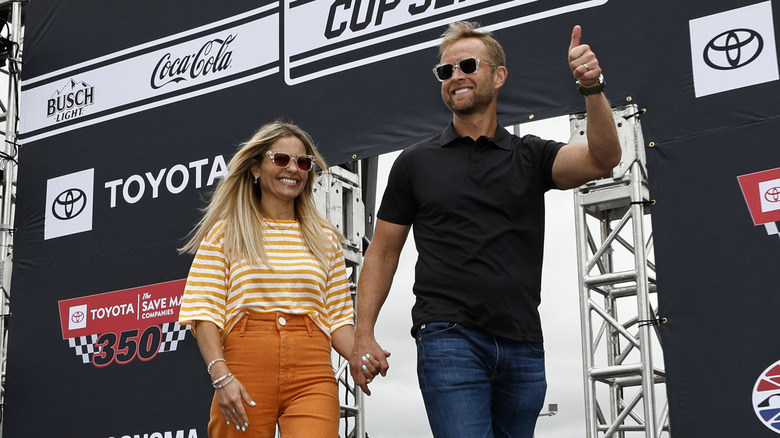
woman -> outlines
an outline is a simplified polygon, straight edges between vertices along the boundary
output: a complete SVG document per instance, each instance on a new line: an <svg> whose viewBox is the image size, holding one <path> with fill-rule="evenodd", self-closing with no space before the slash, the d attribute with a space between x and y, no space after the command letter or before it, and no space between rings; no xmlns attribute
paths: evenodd
<svg viewBox="0 0 780 438"><path fill-rule="evenodd" d="M325 170L325 165L308 134L295 125L276 122L264 126L247 142L243 144L228 165L228 174L218 185L205 213L182 251L196 252L183 295L179 323L191 325L215 389L208 428L210 437L250 436L274 437L277 423L282 437L336 437L339 419L338 389L331 364L330 345L345 358L353 351L353 308L338 230L318 213L313 202L313 169L316 163ZM364 371L369 379L374 376L378 362L368 357Z"/></svg>

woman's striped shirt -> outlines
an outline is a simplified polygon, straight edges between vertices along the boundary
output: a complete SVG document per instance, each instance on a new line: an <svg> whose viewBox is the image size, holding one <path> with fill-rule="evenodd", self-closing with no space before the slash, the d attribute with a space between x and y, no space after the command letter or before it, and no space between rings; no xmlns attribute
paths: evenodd
<svg viewBox="0 0 780 438"><path fill-rule="evenodd" d="M329 253L327 271L323 269L304 243L298 222L294 220L269 221L270 227L264 227L264 243L268 260L273 269L269 269L266 264L249 264L246 260L236 261L228 260L224 252L224 225L222 221L215 224L201 243L193 261L186 283L179 316L179 324L191 324L196 321L211 321L221 330L224 337L244 314L278 312L308 315L327 336L340 327L353 324L353 307L342 250L338 239L330 230L324 229L332 243L332 249Z"/></svg>

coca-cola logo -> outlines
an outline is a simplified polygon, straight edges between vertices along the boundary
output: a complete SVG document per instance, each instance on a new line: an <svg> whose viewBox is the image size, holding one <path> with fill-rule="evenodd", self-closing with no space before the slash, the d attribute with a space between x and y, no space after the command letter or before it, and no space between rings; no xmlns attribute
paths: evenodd
<svg viewBox="0 0 780 438"><path fill-rule="evenodd" d="M196 53L176 58L170 53L163 55L155 67L152 73L150 84L153 89L158 89L166 85L203 77L221 72L230 67L232 53L227 46L236 39L236 35L229 35L223 39L217 38L206 42Z"/></svg>

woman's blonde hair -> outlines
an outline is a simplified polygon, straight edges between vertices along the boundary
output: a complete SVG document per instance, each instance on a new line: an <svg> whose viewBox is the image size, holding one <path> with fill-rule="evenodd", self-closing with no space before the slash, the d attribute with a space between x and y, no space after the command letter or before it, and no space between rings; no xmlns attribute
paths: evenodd
<svg viewBox="0 0 780 438"><path fill-rule="evenodd" d="M294 136L304 144L307 154L315 156L317 165L323 171L327 170L326 164L316 148L310 136L299 127L293 124L277 121L262 126L251 139L241 145L227 166L227 174L218 184L208 205L203 209L204 215L189 235L189 241L178 251L194 253L212 228L219 220L223 220L224 240L224 251L229 260L261 261L270 268L263 243L263 213L261 205L262 193L251 172L252 166L263 159L266 153L277 140L286 137ZM322 267L327 269L331 244L322 227L329 228L340 240L344 240L337 228L328 221L317 211L313 198L314 172L311 172L305 183L303 191L294 201L295 216L298 220L304 242Z"/></svg>

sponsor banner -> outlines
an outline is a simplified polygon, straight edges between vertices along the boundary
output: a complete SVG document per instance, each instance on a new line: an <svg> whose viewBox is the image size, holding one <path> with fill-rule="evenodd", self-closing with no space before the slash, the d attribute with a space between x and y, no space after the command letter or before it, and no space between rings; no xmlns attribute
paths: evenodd
<svg viewBox="0 0 780 438"><path fill-rule="evenodd" d="M759 172L738 176L738 180L744 197L755 225L767 224L780 221L780 168L776 168Z"/></svg>
<svg viewBox="0 0 780 438"><path fill-rule="evenodd" d="M211 158L203 158L158 169L143 171L95 185L95 168L89 169L53 178L47 181L46 192L44 231L44 241L78 233L92 231L95 209L114 209L121 205L135 205L145 200L158 198L161 193L177 195L189 190L212 186L228 172L224 156L218 155Z"/></svg>
<svg viewBox="0 0 780 438"><path fill-rule="evenodd" d="M647 150L650 192L657 201L652 208L654 262L658 292L658 312L669 321L659 327L663 350L671 427L677 437L776 437L777 430L764 425L774 423L771 407L780 408L780 397L767 390L779 377L767 367L778 360L777 311L780 306L776 274L780 251L776 234L769 239L763 231L754 229L754 225L777 219L772 188L780 178L780 168L766 163L780 163L780 151L773 137L780 127L780 119L766 121L685 137ZM754 408L760 410L761 422L757 419ZM762 380L761 386L754 386L760 375ZM707 336L702 336L702 327L707 327ZM751 224L749 214L753 214L755 223ZM709 364L730 364L726 366L713 366Z"/></svg>
<svg viewBox="0 0 780 438"><path fill-rule="evenodd" d="M185 339L187 328L177 323L181 301L181 296L186 280L177 280L169 282L59 301L59 310L62 336L84 364L90 363L96 367L105 367L112 364L125 365L134 360L150 361L159 353L175 351L179 343Z"/></svg>
<svg viewBox="0 0 780 438"><path fill-rule="evenodd" d="M285 79L288 84L294 84L431 47L439 43L441 29L451 22L462 20L479 21L485 29L493 31L570 12L605 5L608 0L579 1L575 0L559 0L540 2L533 0L460 0L384 0L365 2L345 0L323 1L300 0L296 1L286 0L284 4L284 63Z"/></svg>
<svg viewBox="0 0 780 438"><path fill-rule="evenodd" d="M752 401L755 412L761 422L771 430L776 433L780 434L780 359L767 368L756 381L753 391Z"/></svg>
<svg viewBox="0 0 780 438"><path fill-rule="evenodd" d="M186 280L178 280L169 282L59 301L59 308L63 339L102 333L112 331L122 331L132 329L143 329L151 325L177 321L181 302L181 296Z"/></svg>
<svg viewBox="0 0 780 438"><path fill-rule="evenodd" d="M187 430L183 429L179 429L181 430L148 433L148 432L142 434L136 433L125 434L121 435L116 435L108 438L198 438L198 434L196 429L191 429Z"/></svg>
<svg viewBox="0 0 780 438"><path fill-rule="evenodd" d="M279 23L277 2L270 5L186 32L51 73L24 81L22 91L21 138L28 142L92 124L235 86L279 71Z"/></svg>
<svg viewBox="0 0 780 438"><path fill-rule="evenodd" d="M780 79L775 41L773 17L771 1L756 4L691 20L689 23L695 94L697 98L717 93L772 81Z"/></svg>
<svg viewBox="0 0 780 438"><path fill-rule="evenodd" d="M338 0L329 2L299 1L283 1L283 26L279 2L268 2L266 6L211 24L23 81L20 138L28 143L60 133L221 90L276 74L283 67L287 84L292 85L435 46L439 40L441 30L452 21L467 19L480 21L485 29L493 31L576 11L605 5L608 0L557 0L542 2L532 0L470 1L388 0L365 2Z"/></svg>

